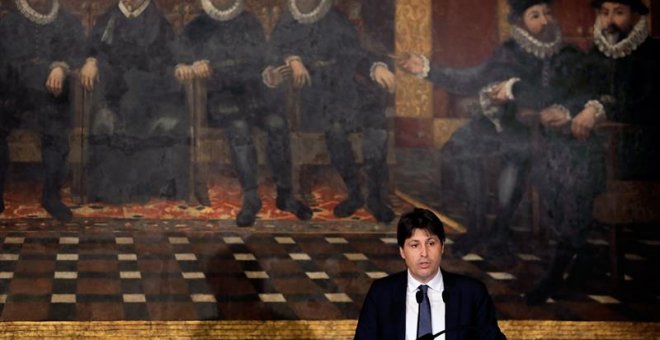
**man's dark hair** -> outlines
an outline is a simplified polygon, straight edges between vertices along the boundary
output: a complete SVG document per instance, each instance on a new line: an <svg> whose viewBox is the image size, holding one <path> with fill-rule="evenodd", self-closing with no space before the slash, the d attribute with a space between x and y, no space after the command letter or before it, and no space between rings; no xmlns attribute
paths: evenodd
<svg viewBox="0 0 660 340"><path fill-rule="evenodd" d="M410 238L413 234L415 229L427 230L431 234L437 236L444 245L445 239L445 233L443 224L435 214L429 210L420 208L414 208L413 210L402 215L399 220L397 228L397 242L399 247L403 247L406 239Z"/></svg>
<svg viewBox="0 0 660 340"><path fill-rule="evenodd" d="M599 9L604 2L608 2L619 3L630 6L632 10L642 15L645 15L649 13L649 8L640 0L592 0L591 3L592 7Z"/></svg>
<svg viewBox="0 0 660 340"><path fill-rule="evenodd" d="M545 4L550 5L552 2L552 0L508 0L509 5L510 9L509 17L508 18L510 23L514 23L521 19L526 10L531 7L537 5L541 4Z"/></svg>

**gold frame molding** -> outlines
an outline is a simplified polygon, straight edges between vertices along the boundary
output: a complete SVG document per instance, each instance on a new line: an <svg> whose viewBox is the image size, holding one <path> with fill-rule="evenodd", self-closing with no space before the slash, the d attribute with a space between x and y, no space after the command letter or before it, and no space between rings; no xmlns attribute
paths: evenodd
<svg viewBox="0 0 660 340"><path fill-rule="evenodd" d="M140 321L92 322L0 322L0 338L39 338L43 339L58 338L96 338L153 339L157 338L196 339L266 339L270 340L283 339L326 339L330 340L353 339L356 320L336 320L334 321L178 321L144 322ZM499 321L501 329L509 339L658 339L660 332L660 323L610 322L539 321L507 321Z"/></svg>
<svg viewBox="0 0 660 340"><path fill-rule="evenodd" d="M398 0L396 4L395 25L395 48L397 53L407 51L418 53L430 57L432 49L432 4L431 0ZM433 89L431 84L397 70L396 112L398 117L429 118L433 117Z"/></svg>
<svg viewBox="0 0 660 340"><path fill-rule="evenodd" d="M498 20L498 34L500 42L507 40L510 36L511 32L511 26L508 20L509 9L510 10L507 0L498 0L497 8L498 10L497 16Z"/></svg>

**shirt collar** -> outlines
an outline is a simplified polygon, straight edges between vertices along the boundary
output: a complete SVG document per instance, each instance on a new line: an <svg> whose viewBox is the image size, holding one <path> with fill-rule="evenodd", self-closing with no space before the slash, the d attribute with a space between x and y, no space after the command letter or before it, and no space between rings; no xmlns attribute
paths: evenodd
<svg viewBox="0 0 660 340"><path fill-rule="evenodd" d="M317 7L309 13L302 13L299 9L296 0L289 0L288 5L289 10L294 19L299 23L304 24L311 24L316 22L323 18L330 10L332 7L334 2L331 0L321 0Z"/></svg>
<svg viewBox="0 0 660 340"><path fill-rule="evenodd" d="M219 21L228 21L233 19L240 15L244 9L244 0L235 0L234 4L229 8L225 10L220 10L214 6L210 0L201 0L202 8L207 15L213 19Z"/></svg>
<svg viewBox="0 0 660 340"><path fill-rule="evenodd" d="M39 25L46 25L51 23L57 18L59 11L60 5L58 0L54 0L52 3L52 7L50 12L46 14L42 14L33 9L26 0L16 0L15 2L16 6L20 13L24 15L27 19Z"/></svg>
<svg viewBox="0 0 660 340"><path fill-rule="evenodd" d="M617 59L625 57L633 53L647 38L650 34L646 16L642 16L628 36L619 42L613 45L603 36L599 18L596 21L594 27L594 42L597 47L603 54L609 58Z"/></svg>
<svg viewBox="0 0 660 340"><path fill-rule="evenodd" d="M145 0L139 7L132 11L131 11L126 7L122 1L119 1L119 5L118 6L120 10L124 15L127 18L135 18L140 16L146 9L149 5L151 1L152 0Z"/></svg>
<svg viewBox="0 0 660 340"><path fill-rule="evenodd" d="M563 40L561 32L557 24L552 24L551 29L553 29L555 34L555 39L550 42L544 42L539 40L534 37L525 29L517 25L512 25L512 37L517 44L526 52L531 54L540 59L547 59L553 56L560 51L563 45Z"/></svg>
<svg viewBox="0 0 660 340"><path fill-rule="evenodd" d="M424 285L425 284L435 291L440 292L444 291L444 283L442 274L442 270L438 270L437 274L427 283L422 283L415 279L411 274L410 270L407 271L408 284L407 289L408 293L412 293L417 291L420 285Z"/></svg>

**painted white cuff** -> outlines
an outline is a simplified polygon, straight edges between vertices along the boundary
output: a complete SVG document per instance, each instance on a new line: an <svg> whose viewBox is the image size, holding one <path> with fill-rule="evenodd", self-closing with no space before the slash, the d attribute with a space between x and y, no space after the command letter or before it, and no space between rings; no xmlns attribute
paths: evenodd
<svg viewBox="0 0 660 340"><path fill-rule="evenodd" d="M210 61L206 59L202 60L195 61L192 65L194 67L195 67L201 64L205 64L210 65Z"/></svg>
<svg viewBox="0 0 660 340"><path fill-rule="evenodd" d="M50 70L52 70L55 68L59 67L63 69L66 75L67 74L70 72L70 67L66 62L58 61L57 62L53 62L50 66Z"/></svg>
<svg viewBox="0 0 660 340"><path fill-rule="evenodd" d="M287 66L290 66L291 62L295 60L297 60L301 62L302 64L302 60L301 57L296 55L292 55L285 58L285 64L286 62Z"/></svg>
<svg viewBox="0 0 660 340"><path fill-rule="evenodd" d="M498 133L501 133L503 130L499 116L501 109L500 107L492 102L488 93L492 92L499 83L492 83L483 88L479 92L479 101L481 108L482 114L493 123Z"/></svg>
<svg viewBox="0 0 660 340"><path fill-rule="evenodd" d="M584 105L585 109L590 107L594 109L595 109L596 113L595 115L596 121L601 121L605 119L606 117L605 113L606 115L605 109L603 105L600 101L596 100L590 100Z"/></svg>
<svg viewBox="0 0 660 340"><path fill-rule="evenodd" d="M555 109L560 111L565 114L566 119L570 121L572 118L570 111L569 109L564 106L559 104L555 104L550 107L551 109Z"/></svg>
<svg viewBox="0 0 660 340"><path fill-rule="evenodd" d="M279 84L275 84L270 81L270 77L268 77L268 74L275 68L271 66L268 66L263 70L261 74L262 78L262 81L267 87L272 88L277 88Z"/></svg>
<svg viewBox="0 0 660 340"><path fill-rule="evenodd" d="M419 78L422 79L423 79L427 78L430 71L430 62L428 58L426 56L422 55L417 55L422 59L423 65L423 71L415 75Z"/></svg>
<svg viewBox="0 0 660 340"><path fill-rule="evenodd" d="M376 81L374 73L377 67L381 67L381 66L388 70L390 70L389 69L388 65L383 62L379 62L381 61L373 63L370 69L370 78L374 81Z"/></svg>
<svg viewBox="0 0 660 340"><path fill-rule="evenodd" d="M507 97L510 101L516 100L515 99L513 92L513 86L522 79L515 77L510 79L504 84L505 88Z"/></svg>

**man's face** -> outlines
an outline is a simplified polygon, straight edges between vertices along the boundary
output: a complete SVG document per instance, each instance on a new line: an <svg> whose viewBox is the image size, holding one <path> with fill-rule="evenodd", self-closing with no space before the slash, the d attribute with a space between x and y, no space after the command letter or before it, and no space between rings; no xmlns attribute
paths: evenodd
<svg viewBox="0 0 660 340"><path fill-rule="evenodd" d="M404 260L412 276L421 283L427 283L436 275L440 268L441 260L443 252L444 246L437 235L431 234L428 230L422 229L414 229L412 235L408 238L400 249L400 255Z"/></svg>
<svg viewBox="0 0 660 340"><path fill-rule="evenodd" d="M214 6L215 7L221 10L225 10L233 6L236 0L213 0L211 1Z"/></svg>
<svg viewBox="0 0 660 340"><path fill-rule="evenodd" d="M547 42L551 41L555 39L554 20L550 9L547 4L540 4L529 7L523 14L522 19L523 27L534 37L539 40Z"/></svg>
<svg viewBox="0 0 660 340"><path fill-rule="evenodd" d="M145 0L121 0L121 1L124 5L125 6L130 9L133 10L140 6Z"/></svg>
<svg viewBox="0 0 660 340"><path fill-rule="evenodd" d="M598 18L603 35L613 44L618 42L628 36L639 17L631 8L630 6L615 2L604 2L598 10Z"/></svg>
<svg viewBox="0 0 660 340"><path fill-rule="evenodd" d="M296 0L296 4L299 10L303 13L309 13L311 12L318 7L322 0Z"/></svg>

